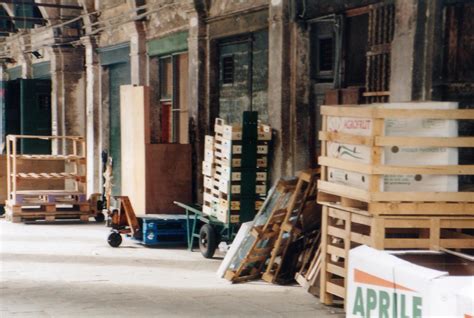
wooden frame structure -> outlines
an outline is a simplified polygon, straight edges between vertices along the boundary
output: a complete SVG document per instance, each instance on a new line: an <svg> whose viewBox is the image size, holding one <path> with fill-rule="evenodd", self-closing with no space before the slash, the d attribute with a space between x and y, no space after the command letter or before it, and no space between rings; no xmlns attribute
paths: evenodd
<svg viewBox="0 0 474 318"><path fill-rule="evenodd" d="M78 136L50 136L8 135L7 140L7 176L8 198L6 202L6 210L8 218L15 222L25 219L33 219L42 218L46 220L53 220L57 217L66 217L75 216L86 222L90 216L96 216L91 211L86 192L86 171L87 167L86 156L86 147L84 139ZM24 154L18 153L17 145L20 139L44 140L64 143L68 152L60 155L48 154ZM38 172L20 171L18 162L25 161L64 161L64 172ZM34 185L38 181L49 181L64 180L64 188L57 190L41 189ZM25 180L29 180L32 189L19 190L19 185ZM72 208L63 208L58 205L70 205ZM31 209L32 206L41 206L39 208Z"/></svg>

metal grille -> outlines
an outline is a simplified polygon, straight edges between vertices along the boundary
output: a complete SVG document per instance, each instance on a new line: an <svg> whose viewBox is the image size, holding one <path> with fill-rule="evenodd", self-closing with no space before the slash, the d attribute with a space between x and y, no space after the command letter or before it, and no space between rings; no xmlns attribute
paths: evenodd
<svg viewBox="0 0 474 318"><path fill-rule="evenodd" d="M391 43L393 38L394 28L394 21L395 9L393 4L387 5L379 5L372 5L369 13L368 36L367 68L366 75L366 91L364 94L367 103L386 102L389 100L390 64L390 59Z"/></svg>

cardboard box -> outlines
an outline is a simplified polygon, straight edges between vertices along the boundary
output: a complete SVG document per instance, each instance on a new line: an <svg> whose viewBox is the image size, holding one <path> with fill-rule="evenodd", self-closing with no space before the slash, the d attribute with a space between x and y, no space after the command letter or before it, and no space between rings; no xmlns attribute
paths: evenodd
<svg viewBox="0 0 474 318"><path fill-rule="evenodd" d="M382 157L382 163L389 165L409 166L424 165L458 165L458 152L456 148L434 147L404 147L392 146L385 148ZM385 136L438 137L457 137L457 120L440 120L413 118L407 119L385 119ZM422 192L458 192L458 176L430 175L385 175L381 185L382 191L403 192L411 191ZM363 136L370 136L373 128L372 119L349 117L336 117L328 116L328 131ZM327 156L367 164L372 162L372 152L371 147L333 142L328 142L328 149ZM329 168L329 181L368 190L369 184L369 179L368 175L337 169ZM437 102L428 102L424 103L400 103L380 104L373 106L394 109L457 109L457 103Z"/></svg>
<svg viewBox="0 0 474 318"><path fill-rule="evenodd" d="M472 302L474 293L474 279L472 275L474 262L470 261L447 254L430 251L413 251L397 252L379 251L366 246L360 246L349 251L349 260L346 302L347 317L454 317L464 318L474 315L474 302ZM466 262L470 263L466 267Z"/></svg>

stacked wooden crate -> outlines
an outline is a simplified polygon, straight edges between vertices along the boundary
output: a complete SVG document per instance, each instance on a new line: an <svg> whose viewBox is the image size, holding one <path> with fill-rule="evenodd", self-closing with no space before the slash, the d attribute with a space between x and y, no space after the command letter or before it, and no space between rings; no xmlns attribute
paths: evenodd
<svg viewBox="0 0 474 318"><path fill-rule="evenodd" d="M321 246L320 296L323 303L332 304L334 299L346 299L346 282L349 250L354 247L363 244L379 249L429 249L438 250L442 248L465 250L474 250L474 193L461 191L458 187L458 175L474 175L474 165L458 165L458 148L474 148L474 137L457 137L457 120L474 120L474 110L459 110L454 103L398 103L394 104L382 104L364 107L322 107L321 153L319 160L321 167L321 179L318 183L318 201L323 207Z"/></svg>
<svg viewBox="0 0 474 318"><path fill-rule="evenodd" d="M238 223L245 220L241 220L241 203L243 198L242 187L250 186L253 190L253 183L255 183L255 190L253 195L255 214L260 208L265 199L268 188L268 166L269 144L271 140L271 130L269 126L259 124L257 128L257 140L249 141L256 144L256 156L251 167L243 167L244 146L242 125L227 125L223 119L217 119L215 125L215 136L205 136L205 157L202 166L204 178L203 213L216 217L220 221L226 223ZM250 170L254 173L254 180L250 180L249 186L244 173Z"/></svg>

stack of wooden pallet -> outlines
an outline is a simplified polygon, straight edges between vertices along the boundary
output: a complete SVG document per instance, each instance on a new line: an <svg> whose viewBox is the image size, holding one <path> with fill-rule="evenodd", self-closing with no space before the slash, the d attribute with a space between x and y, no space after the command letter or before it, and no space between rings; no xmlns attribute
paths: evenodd
<svg viewBox="0 0 474 318"><path fill-rule="evenodd" d="M202 164L202 170L204 177L203 212L208 215L214 216L220 221L234 223L251 220L264 201L268 190L268 164L269 144L271 140L271 130L269 126L258 124L257 129L257 140L250 140L250 144L256 144L256 156L253 161L248 159L250 166L245 167L245 148L249 141L245 139L242 126L226 124L224 120L217 119L215 125L215 136L205 136L205 159ZM244 190L253 192L254 211L249 220L241 220L241 206ZM254 175L253 180L246 180L245 173L251 171Z"/></svg>
<svg viewBox="0 0 474 318"><path fill-rule="evenodd" d="M346 284L349 249L363 244L379 249L430 249L437 250L441 248L464 250L474 250L474 193L458 190L458 175L474 175L474 165L457 165L457 148L474 147L474 137L457 137L457 120L474 120L474 110L458 110L453 103L399 103L395 105L377 105L365 107L322 107L321 156L319 160L322 169L321 179L318 183L318 201L323 207L321 244L320 253L316 252L313 264L319 266L320 276L320 298L323 303L330 304L346 298ZM310 285L317 284L313 276Z"/></svg>
<svg viewBox="0 0 474 318"><path fill-rule="evenodd" d="M270 203L266 203L255 220L252 228L231 262L225 278L235 283L242 282L262 277L265 281L273 283L286 283L293 280L295 273L300 265L300 256L304 256L307 247L312 247L317 239L317 231L312 230L305 232L305 227L302 223L306 209L315 201L317 172L313 170L300 172L297 182L280 180L270 199ZM309 244L304 244L305 239L310 239Z"/></svg>
<svg viewBox="0 0 474 318"><path fill-rule="evenodd" d="M85 141L80 137L63 136L61 137L8 135L7 140L7 176L8 198L5 203L6 218L14 222L33 220L40 220L53 221L60 218L73 219L79 219L87 222L91 216L97 216L97 212L92 212L86 196L86 156ZM37 140L43 142L60 141L64 143L69 153L61 155L45 154L32 154L18 153L17 148L18 142L25 139L32 143ZM41 172L30 172L23 169L33 166L38 162L42 162L41 166L46 169ZM48 181L55 184L54 190L47 186ZM58 171L58 162L61 162L63 171ZM21 163L27 161L32 163L29 166ZM59 190L57 184L62 185ZM45 164L51 161L51 165Z"/></svg>

